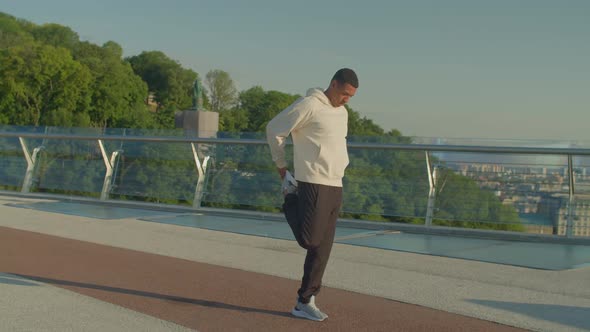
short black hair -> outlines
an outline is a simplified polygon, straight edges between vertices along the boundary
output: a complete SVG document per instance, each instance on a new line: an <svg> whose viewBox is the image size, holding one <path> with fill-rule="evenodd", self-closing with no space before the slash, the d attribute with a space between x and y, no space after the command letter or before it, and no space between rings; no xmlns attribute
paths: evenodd
<svg viewBox="0 0 590 332"><path fill-rule="evenodd" d="M342 68L335 73L332 79L332 81L336 80L338 82L342 84L347 83L351 85L356 88L358 88L359 84L358 79L356 74L352 69L346 68Z"/></svg>

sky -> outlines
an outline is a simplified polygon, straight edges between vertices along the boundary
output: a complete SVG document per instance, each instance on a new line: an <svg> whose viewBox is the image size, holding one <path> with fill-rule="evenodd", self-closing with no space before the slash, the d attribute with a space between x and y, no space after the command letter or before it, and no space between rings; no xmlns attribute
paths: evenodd
<svg viewBox="0 0 590 332"><path fill-rule="evenodd" d="M334 72L345 66L357 71L360 87L348 106L387 130L396 129L406 136L472 139L504 139L590 141L590 0L338 0L302 0L292 1L270 0L126 0L0 0L0 11L37 24L56 23L70 27L84 40L100 45L111 39L121 45L125 56L137 55L144 51L158 50L204 77L209 70L220 69L229 72L240 91L259 85L265 89L303 95L309 87L327 87Z"/></svg>

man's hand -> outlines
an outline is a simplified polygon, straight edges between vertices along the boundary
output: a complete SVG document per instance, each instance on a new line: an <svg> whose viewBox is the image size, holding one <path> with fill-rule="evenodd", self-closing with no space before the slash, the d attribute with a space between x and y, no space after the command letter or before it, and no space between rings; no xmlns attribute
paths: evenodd
<svg viewBox="0 0 590 332"><path fill-rule="evenodd" d="M278 168L279 176L280 174L281 179L284 179L285 175L286 177L287 168L285 167L283 168Z"/></svg>

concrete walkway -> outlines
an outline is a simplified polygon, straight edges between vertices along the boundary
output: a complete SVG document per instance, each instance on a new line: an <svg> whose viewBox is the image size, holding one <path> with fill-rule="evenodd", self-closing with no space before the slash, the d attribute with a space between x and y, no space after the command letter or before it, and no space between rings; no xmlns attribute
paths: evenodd
<svg viewBox="0 0 590 332"><path fill-rule="evenodd" d="M0 331L113 331L117 332L140 331L191 331L188 328L132 310L71 291L45 283L18 276L0 273L0 311L2 315L0 322Z"/></svg>
<svg viewBox="0 0 590 332"><path fill-rule="evenodd" d="M137 218L99 219L19 208L10 205L43 201L12 196L0 196L0 287L6 296L0 302L3 318L0 323L0 331L31 331L42 325L46 331L175 331L187 328L203 331L299 330L366 331L517 331L509 326L542 331L590 331L590 268L561 271L545 271L337 244L325 277L325 287L316 302L331 316L326 322L318 323L292 318L288 313L294 303L304 253L295 242L141 221ZM155 218L159 211L148 211Z"/></svg>

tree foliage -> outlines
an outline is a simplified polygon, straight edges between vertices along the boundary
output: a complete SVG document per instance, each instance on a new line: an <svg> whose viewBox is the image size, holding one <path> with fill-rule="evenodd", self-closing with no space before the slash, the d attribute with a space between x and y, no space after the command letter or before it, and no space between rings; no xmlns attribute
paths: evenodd
<svg viewBox="0 0 590 332"><path fill-rule="evenodd" d="M0 12L0 44L4 46L0 53L0 123L39 126L43 125L69 127L146 127L155 126L154 117L145 104L147 97L147 85L133 71L129 63L122 59L122 47L114 42L107 42L102 47L86 42L80 42L77 33L67 27L56 24L47 24L39 26Z"/></svg>
<svg viewBox="0 0 590 332"><path fill-rule="evenodd" d="M116 43L111 41L106 43L102 47L86 42L79 43L74 52L76 59L90 70L94 78L90 88L91 94L91 107L89 111L93 126L105 128L110 127L118 128L149 127L154 126L152 114L148 113L145 103L148 96L147 85L140 77L136 75L128 62L122 61L122 48Z"/></svg>
<svg viewBox="0 0 590 332"><path fill-rule="evenodd" d="M205 82L208 88L209 92L210 103L211 111L218 112L222 112L230 109L234 107L237 101L237 90L233 81L228 73L222 70L217 69L209 71L206 75Z"/></svg>
<svg viewBox="0 0 590 332"><path fill-rule="evenodd" d="M188 109L192 106L193 85L198 75L193 70L183 68L178 62L171 59L162 52L158 51L149 51L128 58L127 60L131 65L135 73L143 79L147 84L149 92L157 106L156 109L158 122L165 128L174 128L174 111Z"/></svg>
<svg viewBox="0 0 590 332"><path fill-rule="evenodd" d="M291 95L277 91L265 91L261 86L256 86L244 91L239 94L239 107L247 112L248 124L244 131L249 132L264 132L267 123L277 114L296 100L300 96L296 95Z"/></svg>
<svg viewBox="0 0 590 332"><path fill-rule="evenodd" d="M56 47L61 47L65 48L69 50L73 50L77 45L80 42L78 34L68 27L53 23L51 23L38 26L32 26L31 33L34 39L41 43L46 45L50 45Z"/></svg>
<svg viewBox="0 0 590 332"><path fill-rule="evenodd" d="M89 88L92 78L89 70L78 62L74 61L69 51L63 48L31 42L20 46L11 47L3 51L0 57L0 76L3 80L0 84L0 108L2 112L2 119L10 124L22 125L81 126L90 126L88 111L91 101Z"/></svg>

